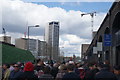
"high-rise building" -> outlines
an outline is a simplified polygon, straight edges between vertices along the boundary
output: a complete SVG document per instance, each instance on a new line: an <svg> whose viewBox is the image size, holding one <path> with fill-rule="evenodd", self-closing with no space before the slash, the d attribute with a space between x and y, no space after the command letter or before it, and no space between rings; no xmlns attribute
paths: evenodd
<svg viewBox="0 0 120 80"><path fill-rule="evenodd" d="M47 55L48 53L50 57L49 58L49 59L58 60L59 55L58 57L59 53L59 22L58 22L52 21L54 22L49 22L48 25L45 30L45 40L47 43Z"/></svg>
<svg viewBox="0 0 120 80"><path fill-rule="evenodd" d="M9 36L1 36L0 39L1 42L3 42L11 44L11 37Z"/></svg>

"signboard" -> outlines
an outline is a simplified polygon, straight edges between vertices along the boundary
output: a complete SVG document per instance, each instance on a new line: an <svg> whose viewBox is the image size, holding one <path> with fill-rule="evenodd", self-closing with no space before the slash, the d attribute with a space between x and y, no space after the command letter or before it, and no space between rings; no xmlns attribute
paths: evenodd
<svg viewBox="0 0 120 80"><path fill-rule="evenodd" d="M97 42L97 51L102 51L102 42Z"/></svg>
<svg viewBox="0 0 120 80"><path fill-rule="evenodd" d="M97 47L93 47L93 54L97 54Z"/></svg>
<svg viewBox="0 0 120 80"><path fill-rule="evenodd" d="M105 34L104 37L104 46L111 46L111 40L112 36L109 34Z"/></svg>

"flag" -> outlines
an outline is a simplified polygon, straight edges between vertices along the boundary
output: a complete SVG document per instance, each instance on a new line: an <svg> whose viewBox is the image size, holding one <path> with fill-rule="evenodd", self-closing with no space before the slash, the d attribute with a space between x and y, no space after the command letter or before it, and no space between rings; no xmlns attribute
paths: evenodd
<svg viewBox="0 0 120 80"><path fill-rule="evenodd" d="M2 33L5 34L6 33L4 27Z"/></svg>

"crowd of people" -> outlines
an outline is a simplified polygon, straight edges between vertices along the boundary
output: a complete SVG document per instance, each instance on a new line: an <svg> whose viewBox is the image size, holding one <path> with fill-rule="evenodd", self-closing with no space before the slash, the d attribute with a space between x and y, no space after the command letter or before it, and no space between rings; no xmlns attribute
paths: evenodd
<svg viewBox="0 0 120 80"><path fill-rule="evenodd" d="M73 61L69 61L60 63L60 62L53 63L52 60L48 63L44 63L41 59L38 59L36 64L31 62L22 63L20 62L15 63L11 64L3 64L2 67L2 80L120 80L120 67L119 65L112 67L107 63L86 63L82 64L80 63L76 63Z"/></svg>

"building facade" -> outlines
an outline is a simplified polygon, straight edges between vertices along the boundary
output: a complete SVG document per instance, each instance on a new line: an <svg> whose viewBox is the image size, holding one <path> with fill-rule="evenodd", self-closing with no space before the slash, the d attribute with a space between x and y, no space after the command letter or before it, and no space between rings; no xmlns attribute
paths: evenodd
<svg viewBox="0 0 120 80"><path fill-rule="evenodd" d="M27 39L23 38L17 38L19 39L15 39L15 47L18 48L26 50L28 50L27 43Z"/></svg>
<svg viewBox="0 0 120 80"><path fill-rule="evenodd" d="M1 36L0 39L1 42L3 42L11 44L11 37L9 36Z"/></svg>
<svg viewBox="0 0 120 80"><path fill-rule="evenodd" d="M83 61L87 59L86 58L85 54L90 44L82 44L81 49L81 58Z"/></svg>
<svg viewBox="0 0 120 80"><path fill-rule="evenodd" d="M29 39L29 52L30 50L33 55L34 56L36 57L34 58L38 58L38 54L40 53L39 44L39 40L35 39Z"/></svg>
<svg viewBox="0 0 120 80"><path fill-rule="evenodd" d="M111 66L118 65L120 65L120 1L117 2L114 2L112 6L108 12L105 18L100 26L100 27L91 43L87 50L86 55L88 57L88 61L94 62L92 61L101 62L107 61L106 60L110 62ZM93 54L93 47L97 47L97 54Z"/></svg>
<svg viewBox="0 0 120 80"><path fill-rule="evenodd" d="M59 55L58 57L59 53L59 22L58 22L52 21L54 22L49 22L48 25L45 30L45 40L47 43L47 54L50 56L49 59L58 60Z"/></svg>
<svg viewBox="0 0 120 80"><path fill-rule="evenodd" d="M39 45L40 47L39 41L40 43L40 40L34 39L29 39L29 46L28 43L28 39L26 38L18 38L20 39L16 39L15 42L15 47L26 50L28 50L32 53L35 58L36 58L38 57L38 53L39 55L41 51Z"/></svg>
<svg viewBox="0 0 120 80"><path fill-rule="evenodd" d="M44 60L49 58L49 55L47 53L47 43L44 41L39 41L39 45L40 53L39 51L38 56L43 59L44 59Z"/></svg>

